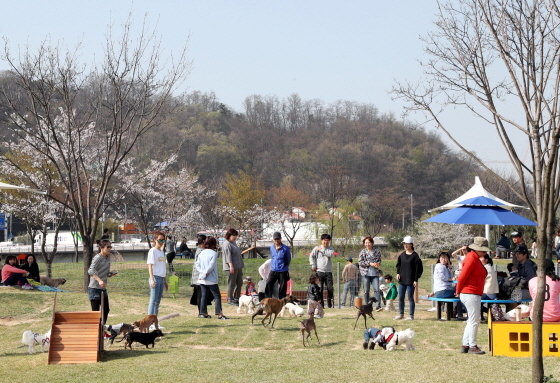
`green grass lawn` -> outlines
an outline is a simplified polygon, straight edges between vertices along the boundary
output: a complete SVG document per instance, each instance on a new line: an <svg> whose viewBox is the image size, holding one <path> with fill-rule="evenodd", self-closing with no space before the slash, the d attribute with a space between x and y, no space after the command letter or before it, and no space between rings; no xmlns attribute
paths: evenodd
<svg viewBox="0 0 560 383"><path fill-rule="evenodd" d="M175 299L166 293L160 307L160 316L176 312L181 316L161 323L166 336L150 350L138 346L131 350L124 350L123 343L116 343L105 352L100 363L84 365L46 365L47 354L27 355L27 348L19 348L22 334L26 330L43 333L50 327L54 294L0 287L0 359L2 363L1 382L145 382L218 382L222 381L277 382L361 382L520 382L529 381L531 376L531 359L459 354L464 322L435 321L435 314L426 311L431 304L422 302L417 305L416 320L412 322L394 321L395 313L381 312L375 314L376 320L367 324L376 327L391 325L400 330L410 327L417 333L414 342L417 351L407 352L401 351L387 352L380 349L366 351L362 349L363 320L359 320L357 329L353 331L356 309L326 309L326 317L317 321L320 346L313 339L311 347L302 347L299 319L286 317L276 319L276 329L263 328L259 320L251 327L249 314L236 314L236 307L225 305L224 312L232 320L219 322L213 315L213 306L208 307L213 319L198 319L196 307L189 305L187 288ZM123 269L122 274L109 282L110 307L109 324L128 323L142 318L147 313L148 297L147 289L127 292L125 287L147 283L145 270L129 273ZM63 311L90 310L87 294L79 292L81 271L77 270L67 285L71 292L58 294L58 310ZM545 361L545 374L560 377L560 359L548 357ZM482 323L479 332L479 346L488 351L487 326ZM426 287L429 283L429 270L421 282ZM384 261L386 272L390 272L390 261ZM128 281L132 277L143 282Z"/></svg>

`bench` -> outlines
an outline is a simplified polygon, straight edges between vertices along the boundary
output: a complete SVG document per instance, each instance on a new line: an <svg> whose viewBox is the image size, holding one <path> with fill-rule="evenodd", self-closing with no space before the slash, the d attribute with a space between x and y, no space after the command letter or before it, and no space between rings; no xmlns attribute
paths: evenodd
<svg viewBox="0 0 560 383"><path fill-rule="evenodd" d="M451 320L453 315L453 303L460 302L460 298L443 298L429 297L429 300L436 302L437 311L436 309L437 316L437 320L441 320L441 309L443 304L446 303L446 320ZM504 305L512 304L516 305L520 303L513 300L482 300L481 303L494 304L506 304ZM530 300L524 300L521 302L530 302Z"/></svg>
<svg viewBox="0 0 560 383"><path fill-rule="evenodd" d="M528 357L532 357L533 335L532 322L527 320L523 320L519 322L513 321L493 321L490 314L488 320L489 349L493 356ZM560 356L560 322L543 322L542 335L542 356Z"/></svg>

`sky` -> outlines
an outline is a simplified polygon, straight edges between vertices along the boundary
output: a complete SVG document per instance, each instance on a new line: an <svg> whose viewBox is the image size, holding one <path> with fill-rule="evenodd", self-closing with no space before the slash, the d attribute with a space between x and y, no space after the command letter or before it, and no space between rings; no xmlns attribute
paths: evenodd
<svg viewBox="0 0 560 383"><path fill-rule="evenodd" d="M297 92L303 100L319 99L328 104L340 100L351 100L375 105L382 114L393 114L397 119L401 118L403 105L402 101L393 101L389 92L396 81L419 81L422 77L422 69L417 61L425 58L420 36L434 29L433 22L437 7L435 0L347 0L343 1L323 0L268 0L205 0L113 1L99 0L92 2L28 0L19 2L0 0L0 11L4 16L0 25L0 36L7 40L12 54L28 46L33 50L46 38L72 47L81 42L81 59L88 63L101 54L108 24L121 25L131 14L135 24L140 27L144 18L160 33L164 55L177 54L186 43L189 57L193 62L192 72L178 91L214 92L220 101L239 112L243 112L242 103L245 98L254 94L284 98ZM451 110L443 118L453 135L470 150L474 150L491 167L509 171L508 159L494 131L466 112ZM515 140L522 155L527 152L527 146L518 136ZM422 116L409 116L411 122L423 121ZM458 150L442 133L441 137L454 150ZM6 61L0 61L0 70L8 69ZM427 124L424 129L431 131L435 126Z"/></svg>

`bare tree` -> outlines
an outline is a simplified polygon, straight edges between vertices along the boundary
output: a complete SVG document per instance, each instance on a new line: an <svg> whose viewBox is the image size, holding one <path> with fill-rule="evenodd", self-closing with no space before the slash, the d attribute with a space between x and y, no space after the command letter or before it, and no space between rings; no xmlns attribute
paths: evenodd
<svg viewBox="0 0 560 383"><path fill-rule="evenodd" d="M164 109L176 87L189 72L190 64L186 56L186 46L178 56L162 61L160 42L154 31L149 29L146 21L136 36L130 17L122 27L122 36L114 37L113 27L109 27L101 63L93 63L90 69L78 62L79 49L69 50L45 40L35 53L27 49L17 55L11 54L7 40L2 56L10 68L10 81L3 81L1 91L11 110L11 117L17 128L13 130L17 138L31 147L55 168L62 186L68 196L67 208L74 214L82 240L84 269L84 290L90 278L87 273L93 254L93 247L99 219L107 205L105 199L114 176L141 136L162 122Z"/></svg>
<svg viewBox="0 0 560 383"><path fill-rule="evenodd" d="M395 95L409 102L409 110L421 111L484 169L492 171L484 162L454 139L448 126L442 121L440 112L447 107L460 107L468 109L482 120L488 127L495 130L513 165L520 185L512 189L528 206L537 225L538 252L551 258L550 243L554 233L555 217L560 201L560 179L558 171L560 128L560 10L555 0L459 0L443 4L439 3L439 13L435 22L436 31L425 36L426 52L431 58L423 63L427 80L423 82L398 84L394 89ZM538 257L538 293L534 301L532 382L542 382L544 377L542 354L542 316L545 290L544 257ZM530 149L530 160L523 161L513 139L517 135L523 135ZM512 105L516 105L516 110L512 111Z"/></svg>

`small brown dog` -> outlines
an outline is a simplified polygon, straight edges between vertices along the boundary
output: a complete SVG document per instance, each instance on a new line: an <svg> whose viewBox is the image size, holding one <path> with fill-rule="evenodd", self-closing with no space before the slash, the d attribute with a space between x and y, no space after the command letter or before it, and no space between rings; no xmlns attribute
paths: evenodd
<svg viewBox="0 0 560 383"><path fill-rule="evenodd" d="M311 330L314 330L318 343L320 344L316 329L316 326L313 318L309 318L309 319L302 320L300 324L300 328L302 335L302 340L304 348L305 346L305 340L306 338L310 346ZM303 336L306 331L307 333L307 337Z"/></svg>
<svg viewBox="0 0 560 383"><path fill-rule="evenodd" d="M40 283L51 287L57 287L60 285L61 285L65 284L66 280L65 278L60 278L52 279L48 277L44 276L40 276Z"/></svg>
<svg viewBox="0 0 560 383"><path fill-rule="evenodd" d="M271 298L267 298L263 299L260 303L260 307L255 313L252 317L252 326L253 324L253 320L256 315L266 314L262 321L263 326L268 326L272 322L272 328L274 328L274 323L277 316L285 305L288 303L293 303L298 301L290 295L289 295L282 299ZM264 321L268 318L269 319L268 323L265 325ZM274 319L272 320L272 315L274 313Z"/></svg>
<svg viewBox="0 0 560 383"><path fill-rule="evenodd" d="M144 333L148 333L151 325L154 324L156 330L160 330L159 329L158 319L156 315L147 315L147 316L142 319L143 320L133 322L133 325L138 328L140 332Z"/></svg>
<svg viewBox="0 0 560 383"><path fill-rule="evenodd" d="M367 330L367 317L365 316L369 315L374 321L375 319L372 314L373 310L373 303L377 302L377 300L375 297L371 297L368 304L364 305L363 304L360 308L356 307L358 310L357 316L355 324L354 329L355 330L359 317L362 316L364 317L365 327Z"/></svg>

